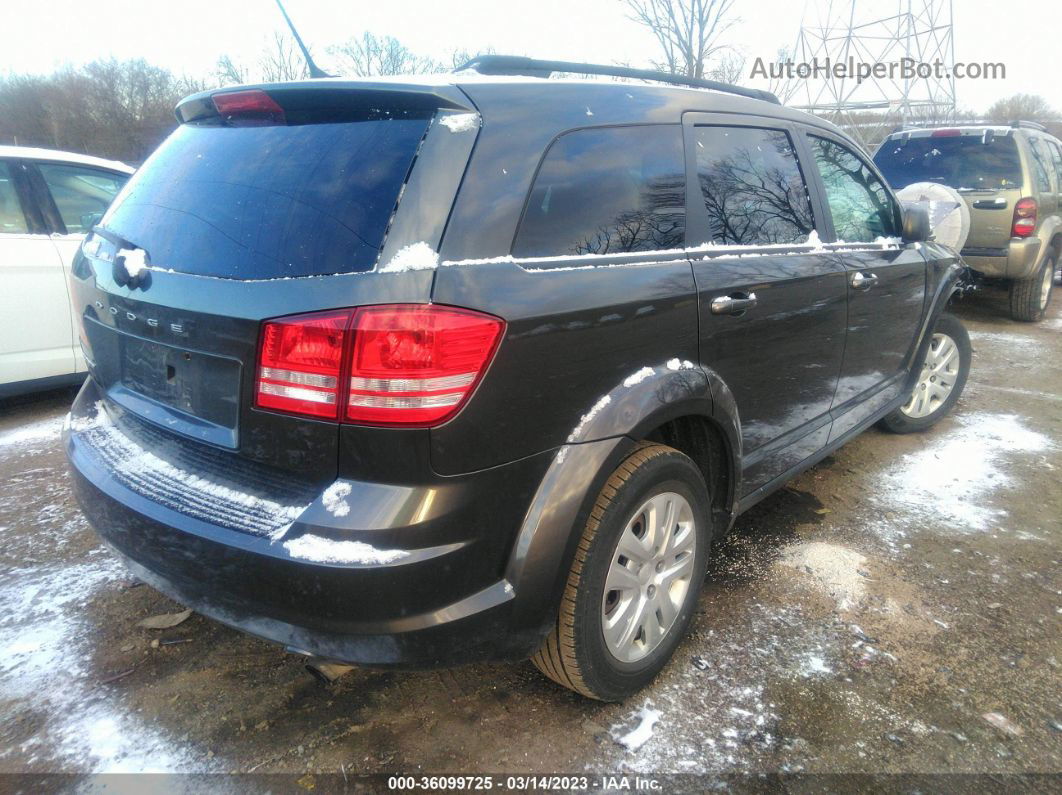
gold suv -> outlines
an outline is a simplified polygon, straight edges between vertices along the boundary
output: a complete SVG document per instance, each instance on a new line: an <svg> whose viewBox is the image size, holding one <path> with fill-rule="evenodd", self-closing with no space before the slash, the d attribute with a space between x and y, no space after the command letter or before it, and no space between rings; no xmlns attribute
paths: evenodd
<svg viewBox="0 0 1062 795"><path fill-rule="evenodd" d="M971 212L971 230L961 254L970 268L986 276L1009 281L1011 314L1014 319L1033 322L1043 319L1053 290L1054 274L1062 249L1062 143L1038 123L1017 120L1008 126L976 126L907 130L889 135L875 154L874 161L896 190L917 182L935 182L955 188L964 198Z"/></svg>

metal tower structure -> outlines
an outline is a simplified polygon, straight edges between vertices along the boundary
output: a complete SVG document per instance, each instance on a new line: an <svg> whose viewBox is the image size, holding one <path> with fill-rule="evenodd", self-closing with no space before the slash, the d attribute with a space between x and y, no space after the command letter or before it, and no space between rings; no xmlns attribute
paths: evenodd
<svg viewBox="0 0 1062 795"><path fill-rule="evenodd" d="M785 80L779 88L784 103L826 117L859 139L869 150L897 126L915 123L944 123L954 118L956 107L954 63L953 0L808 0L791 61L796 65L809 64L820 68L818 76ZM858 71L881 63L888 74L874 74L860 79ZM843 63L847 73L839 76L832 69Z"/></svg>

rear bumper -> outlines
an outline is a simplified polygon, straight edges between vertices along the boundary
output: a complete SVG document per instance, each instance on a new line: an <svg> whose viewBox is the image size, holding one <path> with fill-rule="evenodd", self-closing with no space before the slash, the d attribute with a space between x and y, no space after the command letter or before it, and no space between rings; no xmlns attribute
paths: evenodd
<svg viewBox="0 0 1062 795"><path fill-rule="evenodd" d="M72 469L75 494L84 513L102 538L120 553L135 574L160 591L204 615L248 633L322 658L373 666L431 667L488 659L522 659L532 654L540 640L536 632L513 630L511 619L518 596L503 575L510 545L529 502L548 463L546 455L425 487L352 483L351 494L374 494L371 504L352 503L346 517L355 525L374 519L377 528L343 531L337 518L314 500L282 534L261 535L221 526L200 515L190 515L128 487L77 420L99 398L90 380L76 401L64 441ZM354 555L330 560L289 549L289 541L309 537L357 544ZM400 508L429 494L437 496L442 508L421 510L422 522ZM421 539L435 535L448 541L436 546L402 546L403 536ZM499 492L512 507L507 511L498 507ZM386 548L365 538L390 538Z"/></svg>
<svg viewBox="0 0 1062 795"><path fill-rule="evenodd" d="M963 250L962 256L969 267L987 276L1018 280L1033 277L1040 260L1039 256L1042 245L1040 238L1033 237L1024 239L1012 238L1005 249L977 249L967 248Z"/></svg>

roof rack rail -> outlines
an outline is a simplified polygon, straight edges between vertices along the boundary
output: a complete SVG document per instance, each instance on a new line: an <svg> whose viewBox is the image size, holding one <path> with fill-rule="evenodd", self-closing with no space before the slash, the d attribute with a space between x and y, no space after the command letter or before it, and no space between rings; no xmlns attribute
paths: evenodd
<svg viewBox="0 0 1062 795"><path fill-rule="evenodd" d="M1036 122L1024 120L1014 120L1009 123L1009 126L1016 129L1021 128L1026 128L1046 132L1047 128L1043 124Z"/></svg>
<svg viewBox="0 0 1062 795"><path fill-rule="evenodd" d="M703 88L747 97L781 105L779 100L772 92L738 86L718 81L694 78L652 70L645 70L626 67L573 62L534 59L521 56L495 55L479 55L456 68L455 72L470 69L485 75L516 75L547 78L555 72L623 77L697 88Z"/></svg>

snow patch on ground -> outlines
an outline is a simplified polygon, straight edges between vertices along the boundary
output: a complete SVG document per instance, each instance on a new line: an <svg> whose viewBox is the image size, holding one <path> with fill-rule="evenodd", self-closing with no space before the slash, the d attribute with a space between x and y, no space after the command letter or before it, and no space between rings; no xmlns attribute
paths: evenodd
<svg viewBox="0 0 1062 795"><path fill-rule="evenodd" d="M342 541L309 534L285 542L284 547L292 556L313 562L364 565L384 565L406 557L410 554L404 550L395 550L379 549L369 544L358 541Z"/></svg>
<svg viewBox="0 0 1062 795"><path fill-rule="evenodd" d="M460 114L451 114L440 116L440 123L452 132L457 133L471 131L477 129L480 124L480 115L477 113L464 113Z"/></svg>
<svg viewBox="0 0 1062 795"><path fill-rule="evenodd" d="M350 506L345 498L349 496L352 490L350 484L342 481L335 481L322 495L322 502L325 508L336 517L343 517L349 514L350 510Z"/></svg>
<svg viewBox="0 0 1062 795"><path fill-rule="evenodd" d="M633 729L625 730L625 726L621 725L614 726L610 732L615 741L632 752L639 750L652 736L653 728L662 717L662 713L658 710L650 708L648 701L642 708L628 718L628 723L632 718L637 718L638 722Z"/></svg>
<svg viewBox="0 0 1062 795"><path fill-rule="evenodd" d="M203 766L189 754L176 749L175 741L141 722L114 689L98 685L90 666L94 633L86 624L84 606L98 591L120 578L125 571L117 559L99 547L86 561L71 565L21 569L7 574L0 585L0 702L31 702L46 710L42 730L17 750L32 764L59 772L183 772ZM15 750L0 750L0 759Z"/></svg>
<svg viewBox="0 0 1062 795"><path fill-rule="evenodd" d="M399 250L385 266L379 268L379 272L400 272L433 269L438 265L439 255L426 242L418 242L406 246Z"/></svg>
<svg viewBox="0 0 1062 795"><path fill-rule="evenodd" d="M1043 350L1043 344L1035 338L1019 334L1003 332L969 331L969 336L975 347L980 343L1000 345L1004 347L1009 351L1019 350L1023 352L1038 352Z"/></svg>
<svg viewBox="0 0 1062 795"><path fill-rule="evenodd" d="M811 576L817 585L834 599L839 610L848 611L860 603L865 595L865 579L860 573L866 562L866 558L853 550L837 545L820 542L805 542L788 547L777 562L781 566L797 570Z"/></svg>
<svg viewBox="0 0 1062 795"><path fill-rule="evenodd" d="M827 664L824 658L819 653L808 653L804 658L802 664L798 669L799 675L804 678L809 678L813 676L824 674L830 674L834 672Z"/></svg>
<svg viewBox="0 0 1062 795"><path fill-rule="evenodd" d="M10 431L0 434L0 448L12 446L17 447L25 447L43 442L48 443L58 440L59 435L63 427L64 421L62 417L52 417L28 424Z"/></svg>
<svg viewBox="0 0 1062 795"><path fill-rule="evenodd" d="M1048 437L1026 428L1017 415L979 412L955 417L957 426L931 440L922 450L908 455L887 470L881 480L881 489L875 498L882 510L904 514L877 524L876 528L888 541L926 525L966 532L984 531L996 525L1007 512L992 506L991 499L994 492L1012 487L1015 477L1010 471L1012 461L1022 455L1042 452L1054 446Z"/></svg>
<svg viewBox="0 0 1062 795"><path fill-rule="evenodd" d="M800 682L806 679L810 657L817 655L824 667L833 667L834 645L823 623L810 621L799 606L773 607L754 600L747 605L747 620L716 631L711 595L707 597L705 616L694 623L691 634L653 685L653 701L644 705L667 716L667 720L657 720L636 754L620 747L613 762L617 768L646 774L749 772L759 754L773 755L781 744L778 726L781 711L769 692L780 681ZM640 728L642 710L632 713L617 713L618 723L609 733L615 742Z"/></svg>

